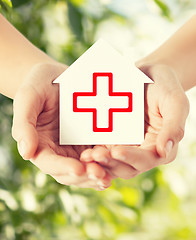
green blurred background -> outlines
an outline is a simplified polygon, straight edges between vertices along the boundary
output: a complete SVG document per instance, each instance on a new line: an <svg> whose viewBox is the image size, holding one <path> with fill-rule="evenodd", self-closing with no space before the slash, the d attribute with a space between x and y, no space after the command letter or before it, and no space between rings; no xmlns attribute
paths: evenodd
<svg viewBox="0 0 196 240"><path fill-rule="evenodd" d="M12 112L12 101L0 94L0 240L7 240L108 240L179 240L183 239L196 240L196 165L195 161L196 155L196 113L193 109L196 103L196 91L194 89L188 92L192 107L187 126L184 140L181 142L179 152L176 161L166 166L161 166L130 180L115 180L110 188L102 192L97 192L90 189L80 189L76 187L69 187L58 184L53 178L42 173L34 166L30 162L22 160L17 151L16 144L11 136ZM189 18L195 13L196 1L192 0L76 0L58 0L12 0L12 8L10 0L0 0L1 11L11 23L35 45L57 60L70 64L75 60L100 37L105 39L121 52L128 51L133 54L135 59L143 56L158 46Z"/></svg>

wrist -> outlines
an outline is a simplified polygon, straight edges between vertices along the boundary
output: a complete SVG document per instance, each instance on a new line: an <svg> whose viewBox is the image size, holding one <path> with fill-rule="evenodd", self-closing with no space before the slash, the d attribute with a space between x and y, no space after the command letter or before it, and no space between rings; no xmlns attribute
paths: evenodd
<svg viewBox="0 0 196 240"><path fill-rule="evenodd" d="M50 83L55 79L63 72L68 68L68 66L64 64L54 61L52 62L40 62L32 66L32 67L24 80L25 83L27 78L28 80L29 75L36 74L38 74L40 79L40 75L44 76L43 77L43 81L45 80L49 82L47 83Z"/></svg>
<svg viewBox="0 0 196 240"><path fill-rule="evenodd" d="M33 84L35 84L38 86L43 85L41 84L48 85L46 84L50 85L61 73L67 69L67 66L61 63L53 61L54 62L40 62L33 65L31 67L20 83L18 83L18 85L14 92L14 94L10 97L13 98L14 98L19 89L24 88L22 87L29 84L32 85L32 78L33 80ZM36 79L38 81L35 83Z"/></svg>
<svg viewBox="0 0 196 240"><path fill-rule="evenodd" d="M60 74L66 70L67 66L63 64L57 62L53 63L43 62L42 63L38 63L32 66L31 70L29 71L21 85L20 85L15 93L13 99L17 98L17 96L29 91L30 88L34 95L36 93L41 102L45 102L45 97L48 93L48 89L51 89L52 83Z"/></svg>
<svg viewBox="0 0 196 240"><path fill-rule="evenodd" d="M162 58L163 59L152 59L148 57L146 57L136 62L136 66L144 73L154 81L154 74L155 76L157 71L159 74L159 79L162 80L160 79L165 80L163 79L165 78L161 76L160 71L163 70L168 69L166 70L172 73L172 74L177 80L185 92L187 89L187 87L185 83L183 75L180 69L178 69L178 66L176 66L166 59ZM164 73L163 75L164 76Z"/></svg>

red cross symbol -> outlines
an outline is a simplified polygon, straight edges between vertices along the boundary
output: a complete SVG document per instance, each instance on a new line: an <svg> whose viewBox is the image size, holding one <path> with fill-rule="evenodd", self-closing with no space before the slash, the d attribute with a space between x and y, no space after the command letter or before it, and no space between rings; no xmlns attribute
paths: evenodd
<svg viewBox="0 0 196 240"><path fill-rule="evenodd" d="M73 112L92 112L93 116L93 132L112 132L113 130L113 113L116 112L132 112L132 93L130 92L113 92L113 74L110 72L97 72L93 73L93 91L91 92L74 92L73 95ZM81 99L79 100L86 98L84 97L88 98L88 103L90 104L94 98L98 97L97 96L97 92L98 86L97 88L98 83L97 78L99 77L107 77L108 79L108 92L107 96L111 97L112 99L117 98L119 101L121 96L121 98L126 98L127 101L128 99L128 107L120 107L114 108L114 107L107 109L108 115L107 113L108 123L108 127L98 127L98 113L97 108L93 107L86 108L80 107L78 107L79 98ZM101 91L103 91L102 88Z"/></svg>

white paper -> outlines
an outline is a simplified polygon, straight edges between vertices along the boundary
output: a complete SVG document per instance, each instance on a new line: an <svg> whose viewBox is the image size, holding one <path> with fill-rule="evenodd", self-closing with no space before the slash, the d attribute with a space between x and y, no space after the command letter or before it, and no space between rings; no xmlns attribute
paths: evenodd
<svg viewBox="0 0 196 240"><path fill-rule="evenodd" d="M129 62L127 58L123 56L106 42L100 39L79 58L63 73L53 83L60 83L60 145L84 145L107 144L141 144L144 139L144 83L152 83L153 81L140 71L133 63ZM81 109L97 109L96 128L94 128L95 124L93 124L94 112L73 112L73 105L77 107L77 111ZM109 96L109 78L107 75L112 75L112 92L116 95L123 93L128 96ZM126 111L112 112L112 132L109 128L109 120L111 116L108 110L112 108L120 108ZM93 94L93 87L95 85L93 79L94 73L97 73L96 90L96 96L88 96ZM129 106L130 96L130 92L132 95L132 111L125 110ZM75 104L74 101L73 93L77 95ZM86 97L80 95L88 93ZM107 76L99 76L101 73ZM100 129L106 129L102 132Z"/></svg>

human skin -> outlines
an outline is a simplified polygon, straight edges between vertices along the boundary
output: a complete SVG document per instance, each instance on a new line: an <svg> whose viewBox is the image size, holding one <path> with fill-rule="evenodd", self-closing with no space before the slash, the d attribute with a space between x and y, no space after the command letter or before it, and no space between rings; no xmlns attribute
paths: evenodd
<svg viewBox="0 0 196 240"><path fill-rule="evenodd" d="M154 80L154 84L147 85L145 88L145 141L140 147L124 146L95 146L92 150L91 146L58 146L58 122L56 118L58 113L57 106L58 87L52 86L52 82L66 67L58 63L44 59L35 64L33 63L24 77L21 84L17 87L17 93L14 100L13 136L18 141L19 151L24 158L29 159L44 172L49 174L62 184L69 185L73 184L83 187L92 187L98 190L106 188L110 186L111 179L110 175L114 178L119 177L127 179L131 178L158 165L170 162L175 159L177 151L178 143L183 136L185 121L188 114L189 104L183 89L179 81L179 77L176 73L176 69L165 62L157 61L152 58L147 57L137 63L137 66L145 73ZM11 96L8 91L3 91L7 96ZM51 100L51 93L55 96ZM95 162L101 163L102 167ZM43 89L47 89L43 94ZM27 110L32 108L34 111ZM71 176L67 175L72 172ZM78 161L79 159L85 163Z"/></svg>
<svg viewBox="0 0 196 240"><path fill-rule="evenodd" d="M85 164L79 161L79 157L82 151L92 146L59 146L58 141L59 132L58 117L59 93L57 85L52 83L62 72L66 70L67 66L57 62L41 51L33 45L21 34L0 14L0 92L6 96L14 99L14 114L12 132L13 137L17 142L19 151L22 157L29 160L43 172L50 175L60 183L67 185L75 185L86 188L93 188L97 190L102 190L110 186L111 180L110 176L101 166L96 163Z"/></svg>
<svg viewBox="0 0 196 240"><path fill-rule="evenodd" d="M163 44L160 47L137 63L138 67L142 68L144 72L148 74L148 73L152 67L160 65L165 65L169 67L176 75L183 88L185 91L191 88L196 85L196 69L195 65L196 61L196 27L195 29L196 21L196 15L195 15L187 22L172 36Z"/></svg>
<svg viewBox="0 0 196 240"><path fill-rule="evenodd" d="M51 58L47 55L41 51L32 44L20 33L0 14L0 61L1 67L0 71L1 75L0 80L0 92L5 95L13 99L18 89L34 65L41 63L51 63L55 64L57 62Z"/></svg>
<svg viewBox="0 0 196 240"><path fill-rule="evenodd" d="M107 168L115 177L123 177L127 179L131 178L150 169L162 164L168 163L174 160L176 156L178 144L184 134L185 123L189 110L189 103L184 92L196 85L196 14L161 46L150 54L136 63L137 67L139 68L155 82L145 87L145 139L142 145L138 147L128 146L101 146L84 151L81 156L81 160L87 162L97 161ZM124 173L121 169L121 166L125 164L133 169Z"/></svg>

